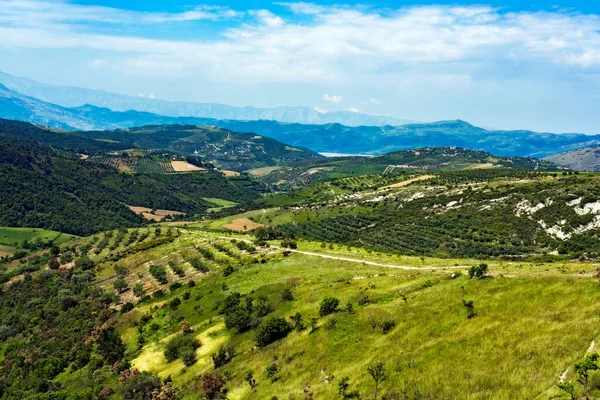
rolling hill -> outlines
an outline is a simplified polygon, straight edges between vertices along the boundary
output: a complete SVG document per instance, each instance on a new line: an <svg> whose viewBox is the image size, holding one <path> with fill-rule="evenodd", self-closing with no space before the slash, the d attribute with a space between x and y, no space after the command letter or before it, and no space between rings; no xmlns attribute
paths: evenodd
<svg viewBox="0 0 600 400"><path fill-rule="evenodd" d="M133 175L120 172L114 168L77 159L58 155L56 150L33 140L0 132L0 226L44 228L79 235L83 235L107 229L141 225L147 223L143 218L130 210L129 206L141 206L152 210L156 209L171 210L181 213L201 213L215 205L202 199L214 197L239 202L248 201L259 197L260 186L244 177L226 178L219 173L160 175Z"/></svg>
<svg viewBox="0 0 600 400"><path fill-rule="evenodd" d="M0 119L0 131L16 136L30 139L59 148L89 155L110 153L110 157L119 156L123 150L132 149L166 151L182 156L193 156L220 168L241 171L256 168L290 164L303 161L317 160L324 157L309 150L287 145L268 137L264 137L250 133L241 133L213 127L205 127L193 125L165 125L147 126L122 130L104 131L57 131L23 122Z"/></svg>
<svg viewBox="0 0 600 400"><path fill-rule="evenodd" d="M498 157L486 152L472 150L454 147L434 147L399 151L377 156L365 157L361 156L345 157L334 157L297 163L289 166L269 167L249 171L256 179L278 190L288 190L305 186L312 183L323 182L330 179L373 174L387 174L408 173L418 171L450 171L472 169L489 169L502 168L521 169L535 171L555 171L561 169L556 164L531 158L519 157Z"/></svg>
<svg viewBox="0 0 600 400"><path fill-rule="evenodd" d="M269 137L295 147L306 148L321 153L362 154L383 154L399 150L427 147L453 146L483 151L502 156L544 157L571 150L600 144L600 135L538 133L530 131L500 131L483 129L459 120L417 124L374 126L347 126L337 123L311 124L286 123L273 120L241 120L208 118L209 113L201 117L164 116L136 110L116 111L87 104L72 108L61 107L17 92L0 85L0 117L22 120L59 129L84 130L110 130L152 125L168 125L177 124L220 127L234 132L249 132L265 137ZM268 118L278 118L274 115Z"/></svg>
<svg viewBox="0 0 600 400"><path fill-rule="evenodd" d="M545 160L579 171L592 171L596 172L600 171L600 146L592 146L574 150L546 157Z"/></svg>

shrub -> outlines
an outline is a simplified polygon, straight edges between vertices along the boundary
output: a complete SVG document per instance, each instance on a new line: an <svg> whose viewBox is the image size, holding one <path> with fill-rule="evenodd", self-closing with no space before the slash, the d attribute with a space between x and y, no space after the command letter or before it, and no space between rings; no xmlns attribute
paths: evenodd
<svg viewBox="0 0 600 400"><path fill-rule="evenodd" d="M209 399L218 399L225 384L225 380L223 376L220 372L205 372L201 377L200 387L204 395Z"/></svg>
<svg viewBox="0 0 600 400"><path fill-rule="evenodd" d="M482 263L477 266L472 266L469 270L469 277L472 278L476 278L481 279L485 277L487 273L488 269L488 265L484 263Z"/></svg>
<svg viewBox="0 0 600 400"><path fill-rule="evenodd" d="M327 322L325 326L326 330L334 330L337 326L337 318L333 317L327 321Z"/></svg>
<svg viewBox="0 0 600 400"><path fill-rule="evenodd" d="M166 270L163 266L156 264L154 264L150 266L149 271L150 273L159 283L164 284L168 283L166 272Z"/></svg>
<svg viewBox="0 0 600 400"><path fill-rule="evenodd" d="M225 324L228 329L237 329L240 334L247 331L252 327L253 323L253 319L251 313L246 309L241 307L237 307L229 312L225 315Z"/></svg>
<svg viewBox="0 0 600 400"><path fill-rule="evenodd" d="M301 331L305 329L305 328L302 316L298 311L296 314L289 318L294 322L294 329L297 331Z"/></svg>
<svg viewBox="0 0 600 400"><path fill-rule="evenodd" d="M154 390L159 391L162 385L160 378L156 375L145 371L139 373L130 375L126 380L123 386L123 398L127 400L149 400L153 399Z"/></svg>
<svg viewBox="0 0 600 400"><path fill-rule="evenodd" d="M201 272L205 273L209 271L209 269L206 265L200 258L196 257L189 260L189 261L192 266L192 267Z"/></svg>
<svg viewBox="0 0 600 400"><path fill-rule="evenodd" d="M285 318L275 317L267 320L267 322L260 326L257 332L255 340L258 347L263 347L268 345L278 340L286 337L292 329L291 325Z"/></svg>
<svg viewBox="0 0 600 400"><path fill-rule="evenodd" d="M181 303L181 299L177 297L174 297L169 303L169 307L174 310L175 310L179 307Z"/></svg>
<svg viewBox="0 0 600 400"><path fill-rule="evenodd" d="M338 311L338 307L340 302L337 298L329 297L330 298L326 298L321 302L319 312L320 316L325 316Z"/></svg>
<svg viewBox="0 0 600 400"><path fill-rule="evenodd" d="M223 273L224 277L227 277L235 272L235 268L233 266L229 265L225 268L225 269Z"/></svg>
<svg viewBox="0 0 600 400"><path fill-rule="evenodd" d="M184 348L181 352L181 357L183 362L185 366L190 366L196 363L197 359L196 353L195 349L189 348Z"/></svg>
<svg viewBox="0 0 600 400"><path fill-rule="evenodd" d="M274 363L267 366L266 371L266 375L269 380L270 378L273 383L277 378L277 374L279 371L278 366Z"/></svg>
<svg viewBox="0 0 600 400"><path fill-rule="evenodd" d="M121 313L126 313L134 309L134 304L130 302L124 303L121 309Z"/></svg>
<svg viewBox="0 0 600 400"><path fill-rule="evenodd" d="M133 292L135 296L140 297L141 297L144 295L145 291L142 284L140 283L136 283L133 288Z"/></svg>
<svg viewBox="0 0 600 400"><path fill-rule="evenodd" d="M384 334L386 334L396 326L396 322L394 320L385 318L387 319L383 319L379 324L380 328L381 327L383 335Z"/></svg>
<svg viewBox="0 0 600 400"><path fill-rule="evenodd" d="M56 258L57 257L52 257L48 263L48 267L53 270L57 270L60 268L60 264Z"/></svg>
<svg viewBox="0 0 600 400"><path fill-rule="evenodd" d="M211 354L211 356L215 369L219 368L224 365L230 362L235 355L235 348L231 344L227 344L220 347L216 353Z"/></svg>
<svg viewBox="0 0 600 400"><path fill-rule="evenodd" d="M360 292L358 296L357 302L359 306L363 306L367 305L370 301L369 297L366 293L362 292Z"/></svg>
<svg viewBox="0 0 600 400"><path fill-rule="evenodd" d="M463 306L467 312L467 315L468 319L474 318L477 314L475 312L474 308L474 304L472 300L464 300L463 298L462 302Z"/></svg>
<svg viewBox="0 0 600 400"><path fill-rule="evenodd" d="M288 288L287 288L282 291L281 298L284 301L292 301L294 298L292 291Z"/></svg>
<svg viewBox="0 0 600 400"><path fill-rule="evenodd" d="M201 343L191 335L185 335L179 334L167 342L164 352L165 357L169 363L172 362L181 357L190 350L194 351L200 347Z"/></svg>

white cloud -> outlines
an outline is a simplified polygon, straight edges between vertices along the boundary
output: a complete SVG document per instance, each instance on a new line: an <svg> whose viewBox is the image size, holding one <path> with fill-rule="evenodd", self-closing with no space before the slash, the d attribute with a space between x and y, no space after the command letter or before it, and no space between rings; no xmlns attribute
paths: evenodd
<svg viewBox="0 0 600 400"><path fill-rule="evenodd" d="M327 110L319 107L314 107L313 109L318 112L324 114L328 112Z"/></svg>
<svg viewBox="0 0 600 400"><path fill-rule="evenodd" d="M372 98L368 100L369 101L364 103L366 104L379 105L383 103L381 101L376 99L377 98Z"/></svg>
<svg viewBox="0 0 600 400"><path fill-rule="evenodd" d="M291 3L285 2L275 3L282 6L287 7L294 13L299 14L311 15L323 13L327 10L324 6L317 5L312 3L300 2Z"/></svg>
<svg viewBox="0 0 600 400"><path fill-rule="evenodd" d="M285 23L282 18L278 16L267 10L260 10L256 11L253 11L251 14L255 15L262 24L269 28L279 28L286 24Z"/></svg>
<svg viewBox="0 0 600 400"><path fill-rule="evenodd" d="M346 111L348 111L356 113L359 113L360 111L359 109L355 108L351 108Z"/></svg>
<svg viewBox="0 0 600 400"><path fill-rule="evenodd" d="M95 68L103 66L108 64L107 61L99 59L95 59L97 60L94 60L89 63L90 67Z"/></svg>
<svg viewBox="0 0 600 400"><path fill-rule="evenodd" d="M62 1L20 0L0 0L0 48L21 49L86 49L111 52L111 68L120 68L125 75L131 67L157 75L170 75L188 71L222 81L233 81L287 83L309 82L347 84L358 82L383 83L400 82L407 76L417 76L450 85L457 82L463 85L469 84L473 74L482 74L508 64L517 66L528 65L531 70L546 71L553 65L570 73L600 70L600 17L558 11L539 13L524 12L505 13L489 7L471 6L417 6L381 11L365 8L314 5L310 3L282 3L295 13L306 15L300 21L286 21L269 10L238 11L223 7L200 6L178 13L137 12L106 7L77 5ZM120 29L99 29L111 23L125 32L144 32L137 25L145 27L155 23L174 23L198 20L218 20L227 18L239 22L214 39L178 40L151 38L144 35L119 34ZM444 77L462 77L458 82L453 78L446 82Z"/></svg>
<svg viewBox="0 0 600 400"><path fill-rule="evenodd" d="M328 102L336 104L340 103L343 101L343 97L341 96L324 94L323 97L323 101L324 99L327 103Z"/></svg>

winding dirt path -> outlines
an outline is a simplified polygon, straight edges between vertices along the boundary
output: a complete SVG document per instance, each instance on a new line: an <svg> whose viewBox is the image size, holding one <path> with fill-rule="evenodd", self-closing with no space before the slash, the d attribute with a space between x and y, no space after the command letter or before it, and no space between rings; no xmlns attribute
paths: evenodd
<svg viewBox="0 0 600 400"><path fill-rule="evenodd" d="M330 255L293 249L287 249L274 245L270 245L271 248L279 250L285 250L291 253L301 254L311 256L348 262L358 263L368 265L407 270L434 270L457 269L466 269L470 266L450 266L436 267L428 266L420 267L400 265L386 264L363 260L344 257ZM242 239L235 239L252 244L252 240ZM233 239L230 237L218 236L221 239Z"/></svg>

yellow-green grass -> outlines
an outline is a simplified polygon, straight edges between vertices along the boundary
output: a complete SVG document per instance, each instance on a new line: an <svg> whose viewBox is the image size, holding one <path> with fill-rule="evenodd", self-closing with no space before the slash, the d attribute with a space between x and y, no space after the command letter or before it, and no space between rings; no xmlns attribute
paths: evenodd
<svg viewBox="0 0 600 400"><path fill-rule="evenodd" d="M136 334L131 322L149 312L160 328L131 362L135 366L157 372L163 377L170 375L185 394L201 373L211 369L210 353L227 340L235 345L238 355L225 368L234 375L227 385L230 399L302 396L304 386L309 385L316 398L336 398L336 380L346 375L363 396L372 396L373 384L366 371L367 364L380 361L385 364L391 378L381 386L385 392L401 391L406 385L431 394L435 398L510 399L552 395L557 379L566 368L582 357L591 342L600 333L597 318L600 289L595 279L585 275L564 275L556 270L536 269L537 274L520 273L518 264L504 278L496 274L504 267L495 264L491 267L494 277L480 280L470 279L464 275L451 280L451 271L404 271L297 254L260 264L251 264L240 268L226 279L218 267L191 288L185 287L166 297L160 305L189 290L191 296L175 311L148 303L135 308L129 318L117 322L129 349L134 349ZM288 317L299 311L306 321L312 316L318 316L319 303L324 297L335 296L344 304L349 301L354 304L356 314L342 312L319 319L317 331L292 332L287 338L262 349L255 349L252 332L241 334L224 330L214 303L233 291L267 296L276 309L272 315ZM189 321L204 344L198 351L198 363L185 370L181 361L167 364L161 352L165 339L178 332L181 319ZM371 316L392 318L398 325L384 336L378 327L374 332L368 322ZM265 377L265 367L275 362L280 368L279 379L273 383ZM468 320L461 299L473 300L478 316ZM280 302L281 290L292 287L295 298L292 302ZM259 384L253 392L243 379L251 370ZM369 305L358 307L357 298L362 291L372 300ZM337 319L337 327L327 330L328 320ZM323 382L327 374L335 376L333 384ZM343 254L343 249L335 249L346 257L356 256L356 251ZM209 239L211 234L200 234L198 238ZM413 262L420 266L420 258Z"/></svg>
<svg viewBox="0 0 600 400"><path fill-rule="evenodd" d="M204 200L216 206L214 207L209 208L208 207L207 212L217 212L225 208L229 208L233 207L237 205L237 203L223 199L219 198L214 198L204 197L203 200Z"/></svg>
<svg viewBox="0 0 600 400"><path fill-rule="evenodd" d="M44 242L50 241L51 240L58 244L65 242L75 237L75 236L54 231L36 228L24 228L0 227L0 244L5 245L12 246L16 244L21 245L23 241L33 242L39 239Z"/></svg>

